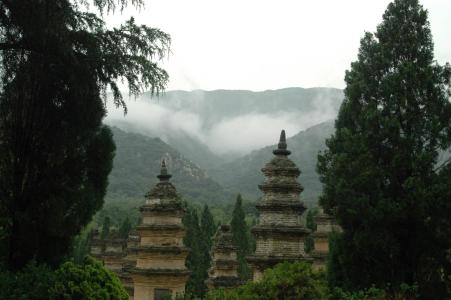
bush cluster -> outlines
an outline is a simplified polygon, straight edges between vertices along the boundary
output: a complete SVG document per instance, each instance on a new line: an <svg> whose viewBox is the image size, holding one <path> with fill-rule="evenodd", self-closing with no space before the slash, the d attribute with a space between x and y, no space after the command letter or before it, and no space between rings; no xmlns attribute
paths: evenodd
<svg viewBox="0 0 451 300"><path fill-rule="evenodd" d="M91 299L128 300L128 294L121 284L117 276L112 272L104 268L102 264L91 257L87 256L81 265L70 261L63 263L58 269L54 270L43 264L30 263L21 272L0 272L0 299L32 300L51 299Z"/></svg>

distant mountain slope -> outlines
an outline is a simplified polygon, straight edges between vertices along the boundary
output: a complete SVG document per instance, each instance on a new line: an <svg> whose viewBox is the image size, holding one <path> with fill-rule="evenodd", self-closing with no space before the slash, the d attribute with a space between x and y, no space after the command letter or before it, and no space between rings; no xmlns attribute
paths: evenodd
<svg viewBox="0 0 451 300"><path fill-rule="evenodd" d="M318 151L325 149L325 140L334 132L334 121L328 121L312 127L295 135L287 140L288 148L293 153L289 156L297 165L302 172L299 179L300 183L305 187L301 197L307 205L315 204L322 188L315 170ZM276 144L253 152L241 158L229 163L224 164L209 171L210 176L221 184L232 193L240 192L249 197L256 198L262 195L257 186L264 180L261 169L273 157L272 150L276 148ZM274 141L277 142L278 137L274 136Z"/></svg>
<svg viewBox="0 0 451 300"><path fill-rule="evenodd" d="M159 128L149 128L141 125L143 124L121 121L116 121L111 124L125 131L141 134L141 135L153 138L158 138L174 149L176 149L187 159L193 162L203 169L218 165L225 161L220 156L215 154L201 141L197 138L186 133L186 132L175 130L159 130Z"/></svg>
<svg viewBox="0 0 451 300"><path fill-rule="evenodd" d="M252 149L257 149L272 142L264 132L270 131L273 135L281 126L290 129L287 136L330 119L335 118L343 97L343 90L331 88L286 88L277 90L271 90L256 92L243 90L185 91L169 91L158 97L151 98L147 92L140 99L127 101L129 112L125 118L122 112L111 108L106 119L107 123L130 132L138 133L151 137L158 137L181 153L185 157L204 169L214 168L222 164L238 158Z"/></svg>
<svg viewBox="0 0 451 300"><path fill-rule="evenodd" d="M256 92L247 90L220 90L206 91L202 90L186 91L169 91L165 93L158 98L150 101L157 101L160 105L174 109L179 110L196 113L202 117L204 127L209 128L222 120L252 113L267 114L281 111L292 112L296 111L303 112L309 112L327 109L337 112L341 103L343 96L343 90L332 88L309 88L291 87L282 89L259 91ZM145 93L142 97L150 99L150 93Z"/></svg>
<svg viewBox="0 0 451 300"><path fill-rule="evenodd" d="M126 132L115 127L113 127L114 140L117 148L113 169L110 175L107 199L112 198L143 198L145 193L154 186L157 181L156 175L159 174L161 158L165 158L170 172L173 176L172 181L176 186L178 191L186 198L199 203L222 203L232 198L219 184L207 176L204 170L183 156L176 150L158 138L151 138L138 134Z"/></svg>

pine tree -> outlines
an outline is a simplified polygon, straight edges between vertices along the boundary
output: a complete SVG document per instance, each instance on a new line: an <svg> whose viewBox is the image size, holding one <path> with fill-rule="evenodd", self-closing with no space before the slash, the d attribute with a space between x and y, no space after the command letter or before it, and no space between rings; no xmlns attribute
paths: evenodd
<svg viewBox="0 0 451 300"><path fill-rule="evenodd" d="M251 249L248 228L245 218L245 214L242 207L242 198L240 194L238 194L232 215L231 226L232 233L233 237L233 241L238 249L237 256L239 264L239 268L238 270L239 274L242 279L248 279L250 276L250 269L246 261L245 257L250 253Z"/></svg>
<svg viewBox="0 0 451 300"><path fill-rule="evenodd" d="M211 248L212 244L212 238L217 230L217 226L215 224L213 216L210 211L208 207L208 205L205 205L201 215L200 228L201 228L202 236L206 238L207 245L208 249L208 253Z"/></svg>
<svg viewBox="0 0 451 300"><path fill-rule="evenodd" d="M186 266L192 273L186 285L186 293L189 295L199 297L203 297L207 289L205 282L208 276L207 272L210 261L205 256L205 249L207 249L207 242L203 235L199 225L199 219L197 210L189 207L184 217L183 221L186 231L184 242L185 246L190 248L191 251L186 260Z"/></svg>
<svg viewBox="0 0 451 300"><path fill-rule="evenodd" d="M343 285L355 288L367 287L373 284L384 286L389 282L393 288L403 283L418 284L423 298L443 299L451 297L446 290L446 282L451 274L449 255L451 244L451 166L448 160L441 165L437 163L438 153L450 147L451 141L450 65L440 66L433 59L433 44L427 12L416 0L396 0L388 6L376 33L366 33L361 42L357 61L353 62L345 77L346 84L345 97L335 124L336 132L327 142L327 150L318 157L318 170L324 186L323 195L320 200L326 211L335 215L344 231L335 247L339 247L340 263L334 265L343 268L340 272Z"/></svg>
<svg viewBox="0 0 451 300"><path fill-rule="evenodd" d="M94 0L90 10L97 9L98 15L82 7L92 1L68 0L42 0L38 1L20 0L0 0L0 49L1 53L0 127L0 221L2 251L0 258L9 270L18 270L32 260L56 266L71 250L72 240L90 221L103 204L115 150L112 133L102 122L106 114L105 104L107 90L112 90L112 100L116 106L127 109L117 84L118 79L126 81L131 94L136 95L146 88L157 94L167 84L168 74L158 66L157 61L167 53L170 37L160 30L138 25L132 18L117 28L108 28L102 18L117 6L124 8L128 3L140 7L144 0Z"/></svg>
<svg viewBox="0 0 451 300"><path fill-rule="evenodd" d="M111 224L110 219L107 215L104 219L101 230L101 239L104 240L108 238L109 237Z"/></svg>
<svg viewBox="0 0 451 300"><path fill-rule="evenodd" d="M312 231L310 232L312 232L316 231L316 227L315 218L317 211L316 209L310 209L307 211L306 222L306 227ZM308 253L310 253L314 248L314 241L313 239L310 235L306 237L305 242L304 250Z"/></svg>
<svg viewBox="0 0 451 300"><path fill-rule="evenodd" d="M128 238L129 233L132 228L132 225L128 217L129 216L127 216L122 223L119 229L119 234L121 238L126 239Z"/></svg>

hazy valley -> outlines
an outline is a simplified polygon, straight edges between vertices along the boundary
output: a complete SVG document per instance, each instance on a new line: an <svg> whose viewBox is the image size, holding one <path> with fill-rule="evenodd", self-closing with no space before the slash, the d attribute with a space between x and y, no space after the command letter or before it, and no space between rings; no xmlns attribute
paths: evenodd
<svg viewBox="0 0 451 300"><path fill-rule="evenodd" d="M222 90L209 92L203 91L171 91L158 98L149 99L146 93L143 99L128 101L129 112L124 119L117 112L109 116L107 122L114 127L113 133L117 148L113 170L110 176L107 203L124 199L143 199L143 195L156 181L160 160L165 157L179 192L191 202L213 206L230 204L238 192L246 198L253 201L261 195L257 185L264 179L260 170L270 159L281 129L286 129L289 137L288 142L289 148L292 152L291 158L301 169L300 181L305 189L302 196L307 205L312 206L316 201L321 189L315 169L317 152L324 148L326 138L330 136L333 130L333 120L341 102L342 90L319 88L311 89L289 88L280 90L259 92ZM144 117L145 112L153 108L153 113ZM222 147L225 151L218 151Z"/></svg>

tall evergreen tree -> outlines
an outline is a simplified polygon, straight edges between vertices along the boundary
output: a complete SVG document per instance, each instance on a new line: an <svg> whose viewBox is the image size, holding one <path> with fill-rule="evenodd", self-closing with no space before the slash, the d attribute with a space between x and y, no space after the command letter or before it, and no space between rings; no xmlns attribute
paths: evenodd
<svg viewBox="0 0 451 300"><path fill-rule="evenodd" d="M214 221L213 215L211 213L208 207L208 205L205 205L201 216L200 227L202 234L202 236L206 238L207 251L208 257L212 244L212 238L214 235L217 229L217 227Z"/></svg>
<svg viewBox="0 0 451 300"><path fill-rule="evenodd" d="M144 0L94 0L92 8L98 8L101 13L97 15L86 11L82 6L90 2L78 0L43 0L39 1L21 0L0 0L0 43L1 59L0 122L0 218L2 252L0 256L8 269L20 269L31 259L55 265L69 252L73 237L91 220L93 214L102 206L115 149L111 132L101 123L105 115L106 88L111 90L114 104L126 108L116 82L119 78L128 82L130 93L135 95L145 88L158 93L165 85L169 75L154 62L166 54L170 40L169 36L159 30L136 25L133 18L118 28L108 29L102 19L105 14L113 11L115 7L124 8L128 2L141 7Z"/></svg>
<svg viewBox="0 0 451 300"><path fill-rule="evenodd" d="M107 215L104 219L101 230L101 239L103 240L109 237L110 233L111 221L109 217Z"/></svg>
<svg viewBox="0 0 451 300"><path fill-rule="evenodd" d="M310 209L307 211L306 222L306 227L311 230L311 232L317 231L316 230L315 216L317 215L317 209ZM314 248L314 241L311 235L310 235L306 237L305 241L304 250L308 253L310 253Z"/></svg>
<svg viewBox="0 0 451 300"><path fill-rule="evenodd" d="M246 279L250 276L250 270L245 259L246 255L250 254L251 248L248 229L245 218L245 214L242 205L242 198L241 194L238 194L232 215L231 226L233 240L235 244L238 249L237 254L239 265L238 271L241 278Z"/></svg>
<svg viewBox="0 0 451 300"><path fill-rule="evenodd" d="M130 231L131 231L132 227L132 225L128 217L129 216L127 216L122 223L119 229L119 234L121 238L126 239L127 239Z"/></svg>
<svg viewBox="0 0 451 300"><path fill-rule="evenodd" d="M187 212L184 217L183 222L186 229L186 234L184 240L184 244L191 249L191 251L186 260L186 266L192 273L186 285L186 293L189 295L199 297L203 297L207 289L205 282L208 276L207 271L210 262L205 259L205 249L207 249L207 243L205 238L202 233L199 223L199 217L196 209L188 208Z"/></svg>
<svg viewBox="0 0 451 300"><path fill-rule="evenodd" d="M333 247L339 247L340 263L335 265L344 268L340 271L342 284L352 287L365 287L374 284L381 286L391 282L393 287L402 283L419 284L423 299L443 299L451 297L446 290L446 282L451 274L449 251L451 247L451 166L449 161L438 166L437 159L439 152L450 147L451 141L450 65L440 66L433 59L433 45L427 11L415 0L396 0L388 6L376 33L366 33L361 42L358 58L346 73L345 98L338 115L335 134L327 141L327 150L318 156L318 170L325 187L320 201L325 209L336 216L344 231Z"/></svg>

